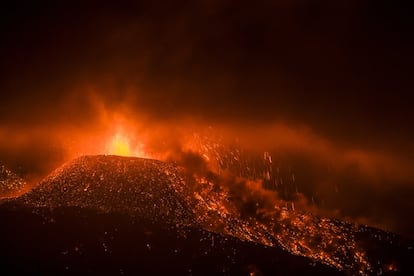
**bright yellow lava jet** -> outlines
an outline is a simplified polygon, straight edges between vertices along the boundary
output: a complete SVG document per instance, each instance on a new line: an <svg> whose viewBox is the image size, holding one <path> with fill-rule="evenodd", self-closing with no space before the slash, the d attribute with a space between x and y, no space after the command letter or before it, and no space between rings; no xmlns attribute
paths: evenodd
<svg viewBox="0 0 414 276"><path fill-rule="evenodd" d="M114 137L110 143L109 148L109 154L123 156L131 156L132 154L129 138L119 133L117 133Z"/></svg>

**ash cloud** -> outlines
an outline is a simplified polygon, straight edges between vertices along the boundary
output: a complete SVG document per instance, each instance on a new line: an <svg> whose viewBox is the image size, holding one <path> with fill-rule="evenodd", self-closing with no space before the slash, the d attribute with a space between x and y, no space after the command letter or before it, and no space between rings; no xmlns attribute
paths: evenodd
<svg viewBox="0 0 414 276"><path fill-rule="evenodd" d="M343 142L392 147L399 148L399 141L412 141L414 133L407 128L412 114L407 92L412 87L409 72L412 62L412 39L408 32L412 23L407 13L409 9L376 1L340 3L304 1L253 2L242 1L236 6L227 1L178 1L168 4L163 1L131 2L122 5L93 2L84 4L75 2L70 5L56 4L46 7L39 4L27 4L10 8L2 54L2 122L12 120L29 124L46 121L53 116L54 121L80 123L94 115L83 97L87 86L94 86L107 105L115 107L126 102L135 110L147 114L156 120L191 116L217 122L241 120L255 124L280 119L311 125L319 131ZM70 100L76 108L61 109L68 101L68 95L77 95Z"/></svg>

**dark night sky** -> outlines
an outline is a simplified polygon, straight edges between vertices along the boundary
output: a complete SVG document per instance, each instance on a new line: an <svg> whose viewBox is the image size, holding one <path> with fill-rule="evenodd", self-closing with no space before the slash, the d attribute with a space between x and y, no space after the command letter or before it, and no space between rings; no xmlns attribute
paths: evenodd
<svg viewBox="0 0 414 276"><path fill-rule="evenodd" d="M36 130L70 127L87 128L97 120L96 107L91 101L90 90L109 109L116 110L126 105L133 116L145 114L149 122L169 122L189 118L208 124L223 123L236 128L253 130L281 122L293 129L305 127L337 148L353 148L383 153L411 168L414 163L414 113L412 97L413 88L414 10L410 1L373 0L313 1L309 0L249 1L178 1L112 1L110 5L104 1L15 1L1 8L0 81L0 157L12 167L29 151L32 158L25 157L25 165L30 167L42 161L51 163L62 158L58 143L50 143L47 132L39 134ZM414 195L411 169L402 169L404 175L401 186ZM26 137L25 143L12 147L15 137L18 133Z"/></svg>

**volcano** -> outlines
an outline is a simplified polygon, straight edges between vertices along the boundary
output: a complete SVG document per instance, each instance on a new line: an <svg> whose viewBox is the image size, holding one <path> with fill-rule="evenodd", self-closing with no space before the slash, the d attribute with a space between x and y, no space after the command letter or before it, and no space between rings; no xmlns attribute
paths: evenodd
<svg viewBox="0 0 414 276"><path fill-rule="evenodd" d="M245 214L245 207L234 199L235 189L232 185L222 183L216 178L191 177L177 164L142 158L97 155L80 157L60 167L42 181L28 193L14 199L4 200L0 205L0 219L6 223L0 234L2 249L0 257L3 263L0 269L11 273L70 274L112 274L163 273L196 274L248 274L252 275L271 274L362 274L409 274L413 271L410 262L414 257L412 243L395 234L338 220L317 217L308 213L289 210L281 206L261 207L261 202L257 201L249 215ZM249 193L245 191L239 198L249 199Z"/></svg>

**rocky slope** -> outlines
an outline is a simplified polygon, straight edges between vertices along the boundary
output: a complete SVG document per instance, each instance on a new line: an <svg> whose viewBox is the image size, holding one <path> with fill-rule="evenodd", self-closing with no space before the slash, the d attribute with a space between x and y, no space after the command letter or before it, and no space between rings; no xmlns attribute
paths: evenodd
<svg viewBox="0 0 414 276"><path fill-rule="evenodd" d="M197 177L186 175L183 170L174 164L154 160L113 156L84 156L67 163L55 171L30 192L6 204L13 210L10 206L23 206L32 210L48 210L47 214L72 208L79 210L91 210L109 215L116 214L125 215L136 221L145 221L158 225L164 225L172 233L177 233L177 237L186 236L192 231L208 233L217 240L228 239L237 240L244 244L255 244L261 248L281 249L296 256L307 257L309 266L318 266L323 272L327 265L338 272L363 275L406 272L412 268L408 260L413 256L412 247L396 235L389 233L332 219L321 218L308 213L298 212L276 205L270 205L260 197L270 196L265 194L256 195L254 186L248 183L234 181L227 183L216 177ZM267 254L279 255L271 250Z"/></svg>
<svg viewBox="0 0 414 276"><path fill-rule="evenodd" d="M5 166L0 164L0 198L9 196L19 192L20 190L24 188L25 184L26 184L24 180L5 167Z"/></svg>

